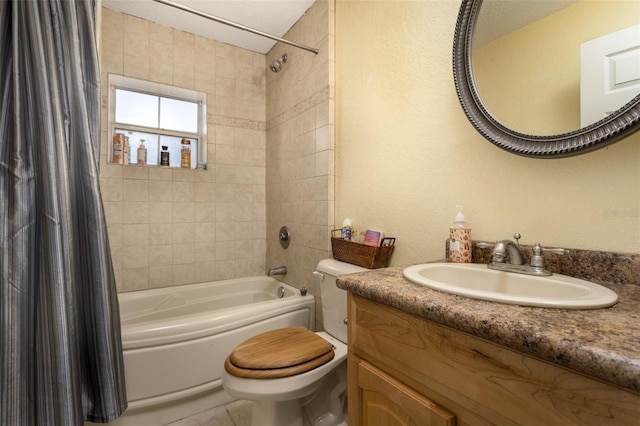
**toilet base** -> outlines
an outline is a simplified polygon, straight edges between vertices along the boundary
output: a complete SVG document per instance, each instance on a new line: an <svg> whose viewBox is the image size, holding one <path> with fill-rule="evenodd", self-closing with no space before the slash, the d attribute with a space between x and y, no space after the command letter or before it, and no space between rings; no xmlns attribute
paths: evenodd
<svg viewBox="0 0 640 426"><path fill-rule="evenodd" d="M272 401L268 400L254 401L253 406L251 426L312 426L320 424L324 426L347 426L346 394L347 390L346 379L346 364L344 362L323 379L321 384L315 392L302 398L283 401Z"/></svg>
<svg viewBox="0 0 640 426"><path fill-rule="evenodd" d="M347 426L347 380L346 363L343 363L325 377L323 383L314 394L304 398L300 401L303 408L303 426Z"/></svg>

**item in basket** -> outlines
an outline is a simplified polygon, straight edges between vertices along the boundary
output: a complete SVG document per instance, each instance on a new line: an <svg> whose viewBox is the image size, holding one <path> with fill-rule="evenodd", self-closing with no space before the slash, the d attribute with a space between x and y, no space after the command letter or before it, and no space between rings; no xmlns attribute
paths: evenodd
<svg viewBox="0 0 640 426"><path fill-rule="evenodd" d="M380 245L384 238L384 234L383 233L379 231L371 230L367 229L365 233L364 244L374 246L380 246Z"/></svg>
<svg viewBox="0 0 640 426"><path fill-rule="evenodd" d="M395 242L395 238L383 238L383 240L381 244L381 247L384 247L393 246Z"/></svg>
<svg viewBox="0 0 640 426"><path fill-rule="evenodd" d="M344 220L342 225L341 238L345 240L351 240L352 238L352 223L350 219L346 218Z"/></svg>
<svg viewBox="0 0 640 426"><path fill-rule="evenodd" d="M355 242L356 243L363 244L364 242L365 234L365 230L361 230L353 229L352 232L352 236L351 241Z"/></svg>

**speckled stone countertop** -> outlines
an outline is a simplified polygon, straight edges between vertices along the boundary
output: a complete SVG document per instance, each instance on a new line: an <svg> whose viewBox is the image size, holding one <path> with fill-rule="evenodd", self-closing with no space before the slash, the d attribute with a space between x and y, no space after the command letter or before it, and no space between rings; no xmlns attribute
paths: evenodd
<svg viewBox="0 0 640 426"><path fill-rule="evenodd" d="M614 290L618 295L618 303L610 308L590 310L569 310L518 306L472 299L440 292L411 282L403 277L403 267L379 269L368 272L345 275L338 280L338 286L355 294L400 310L481 338L506 347L570 369L640 394L640 284L640 275L636 269L640 264L640 255L631 255L627 266L613 268L623 272L616 279L633 282L612 282L600 279L603 275L587 272L591 280ZM610 274L611 268L602 268L607 259L598 264L583 257L580 262L572 262L575 268L586 262Z"/></svg>

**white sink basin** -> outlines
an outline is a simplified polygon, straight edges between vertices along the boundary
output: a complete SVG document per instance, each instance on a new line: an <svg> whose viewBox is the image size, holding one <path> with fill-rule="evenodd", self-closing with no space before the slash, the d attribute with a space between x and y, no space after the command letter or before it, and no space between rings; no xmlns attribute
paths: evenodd
<svg viewBox="0 0 640 426"><path fill-rule="evenodd" d="M417 265L406 268L403 274L405 278L415 283L444 292L472 298L517 305L570 309L591 309L607 307L617 303L617 294L610 289L594 283L558 274L546 277L533 276L487 269L487 265L475 264L431 263Z"/></svg>

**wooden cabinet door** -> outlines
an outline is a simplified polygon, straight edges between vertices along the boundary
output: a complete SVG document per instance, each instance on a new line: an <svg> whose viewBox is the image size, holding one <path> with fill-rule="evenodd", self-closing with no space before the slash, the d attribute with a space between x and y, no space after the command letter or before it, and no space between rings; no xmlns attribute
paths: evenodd
<svg viewBox="0 0 640 426"><path fill-rule="evenodd" d="M361 425L366 426L455 426L456 422L454 415L405 385L365 361L359 361L358 366L358 383L361 405Z"/></svg>

